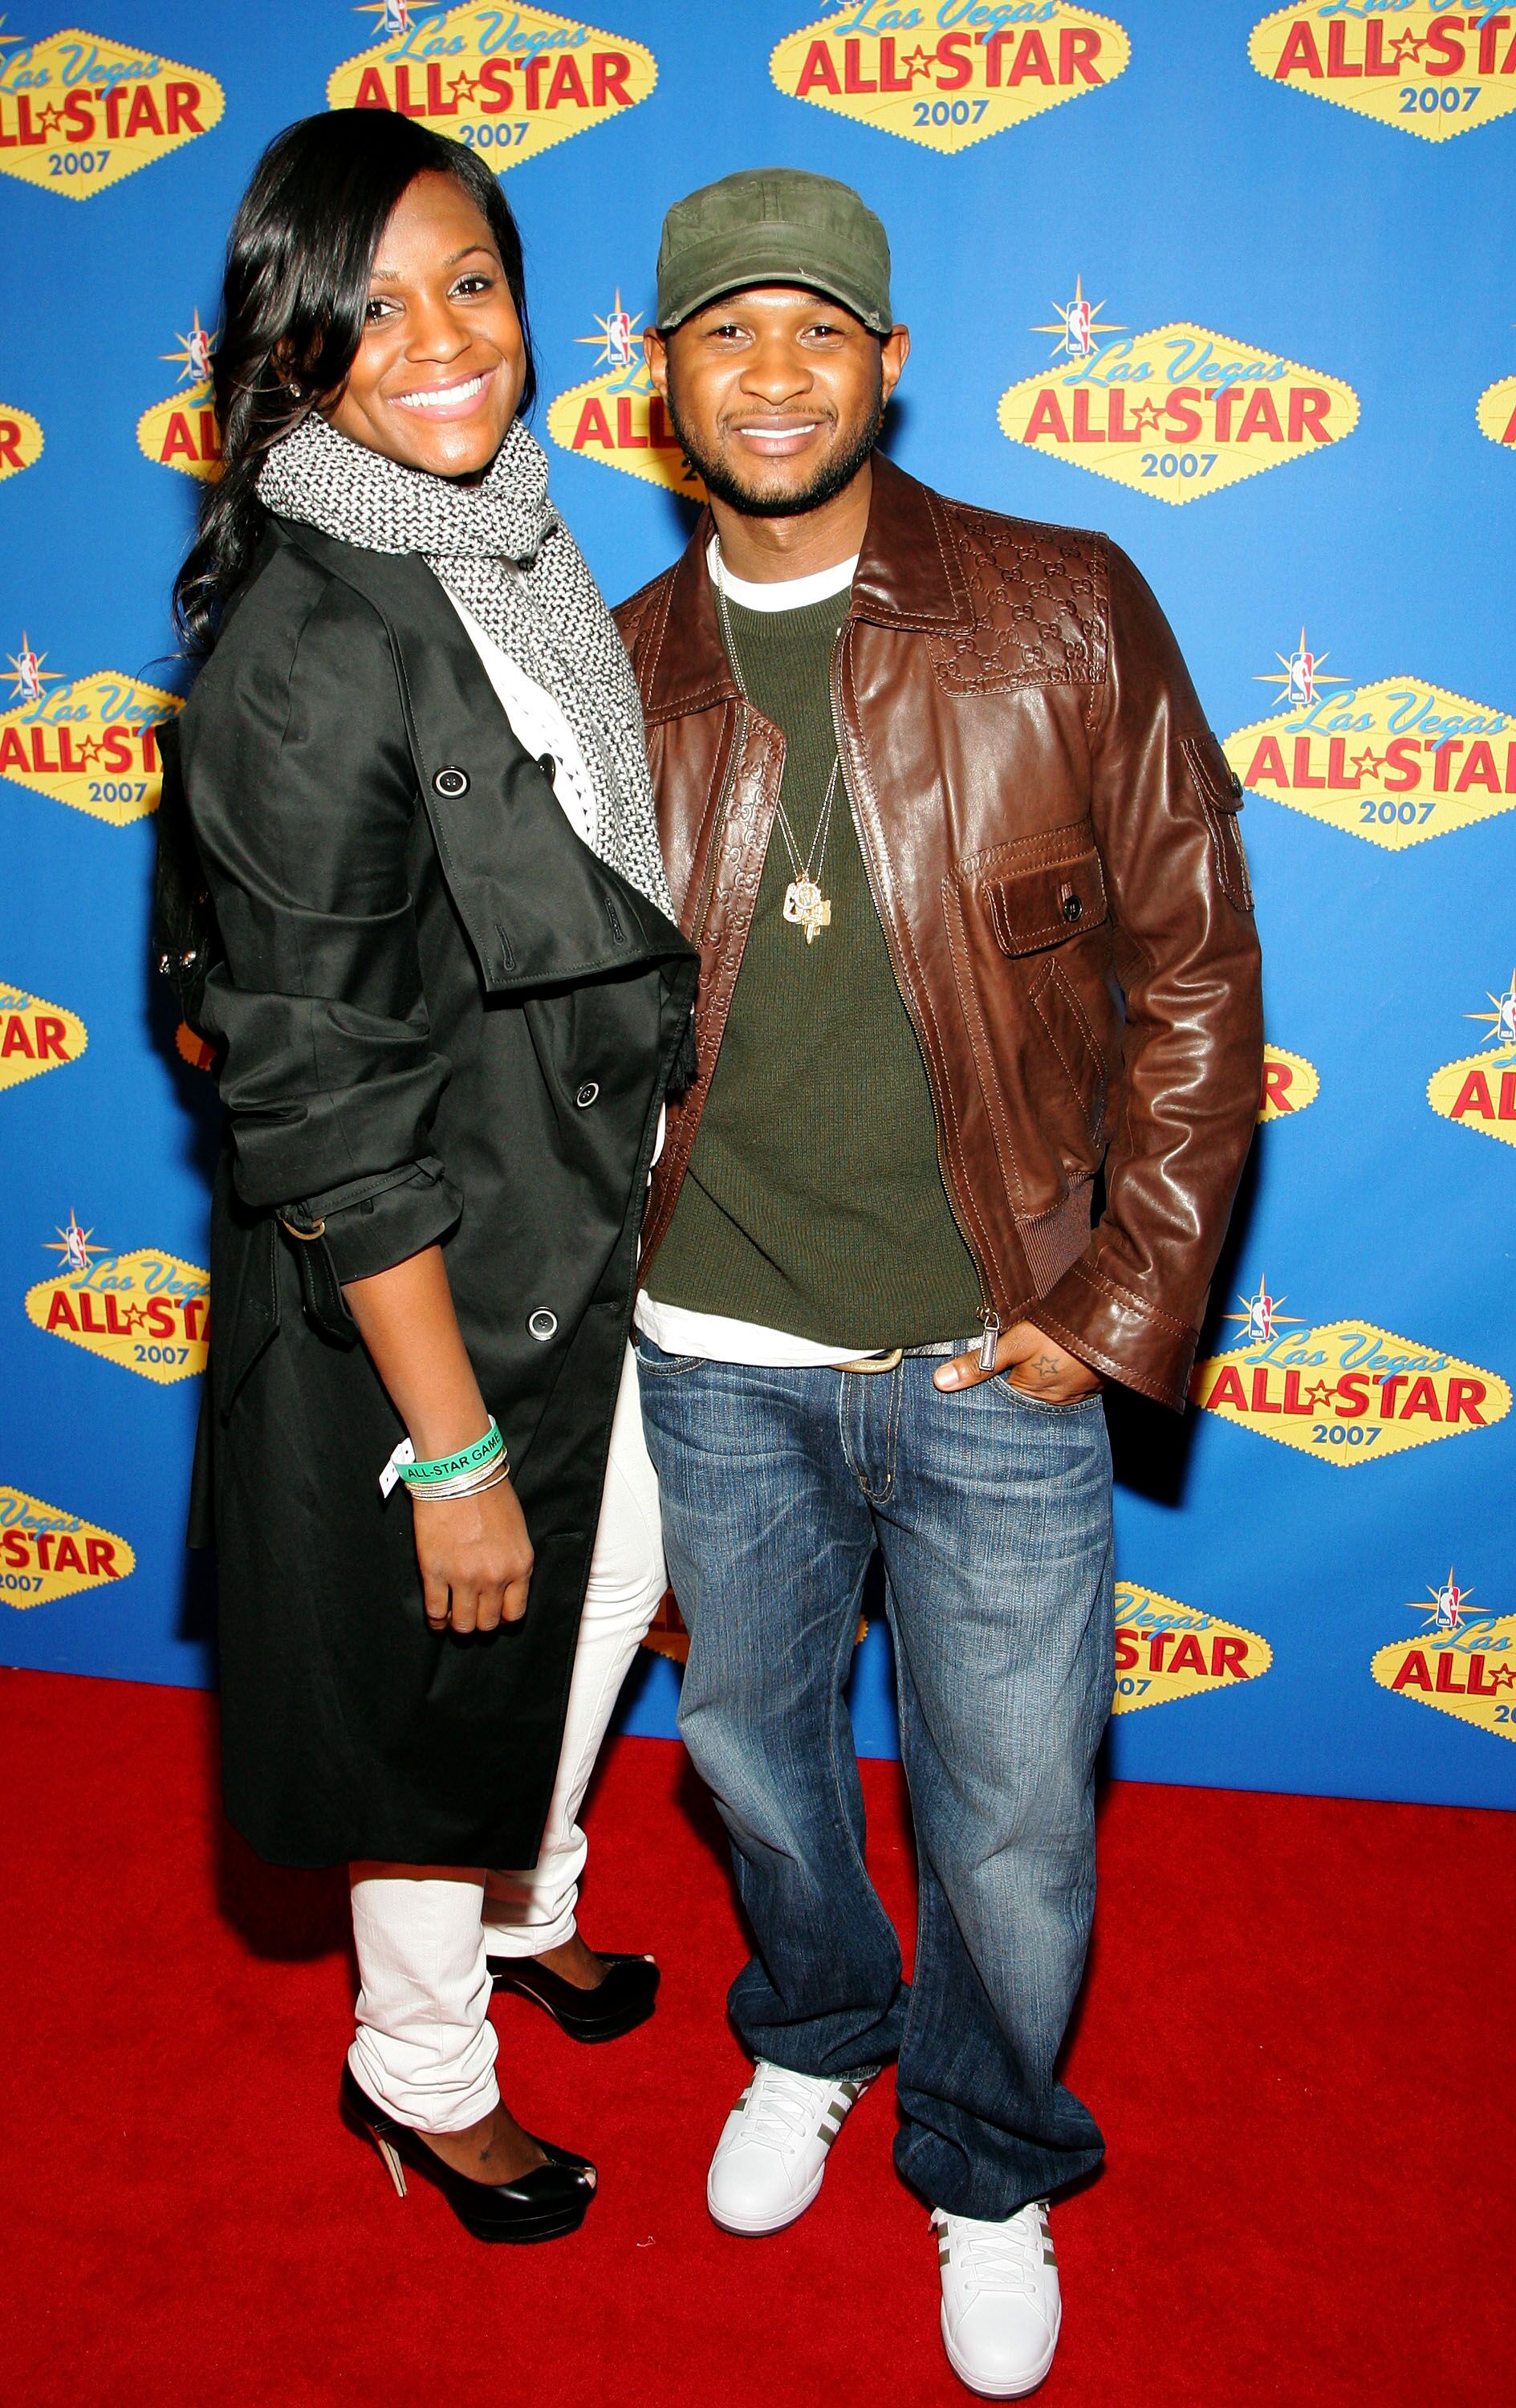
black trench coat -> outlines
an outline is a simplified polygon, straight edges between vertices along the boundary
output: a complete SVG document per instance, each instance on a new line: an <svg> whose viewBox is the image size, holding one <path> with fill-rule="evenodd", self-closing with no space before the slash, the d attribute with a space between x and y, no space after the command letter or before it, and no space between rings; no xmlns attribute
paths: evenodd
<svg viewBox="0 0 1516 2408"><path fill-rule="evenodd" d="M203 1421L219 1567L224 1796L232 1820L264 1856L297 1867L357 1858L519 1868L535 1861L552 1784L634 1293L638 1234L660 1102L691 1020L696 961L672 924L577 838L540 766L517 742L465 630L422 559L362 552L305 527L275 521L179 724L185 796L226 955L207 982L202 1025L221 1045L229 1145L212 1204L210 1385ZM442 1245L466 1347L508 1445L536 1559L525 1620L487 1637L432 1634L423 1616L408 1495L379 1498L379 1472L405 1431L341 1304L340 1283L386 1268L436 1240ZM316 1246L288 1236L279 1214L326 1226Z"/></svg>

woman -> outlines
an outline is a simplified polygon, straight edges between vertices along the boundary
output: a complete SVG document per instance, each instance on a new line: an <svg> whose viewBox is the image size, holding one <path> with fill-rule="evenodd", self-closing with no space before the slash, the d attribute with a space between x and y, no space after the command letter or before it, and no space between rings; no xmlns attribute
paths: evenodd
<svg viewBox="0 0 1516 2408"><path fill-rule="evenodd" d="M631 672L588 568L546 496L546 460L519 416L534 393L519 236L499 186L469 151L395 114L344 111L305 121L276 139L255 173L231 236L216 371L225 464L176 591L182 626L206 661L178 729L182 787L217 927L174 953L221 1059L231 1146L215 1191L211 1249L217 1325L206 1425L220 1569L225 1798L233 1820L263 1856L293 1866L349 1860L361 1992L342 2106L378 2142L403 2197L405 2165L425 2172L480 2238L547 2240L581 2221L596 2178L587 2159L523 2133L498 2099L487 2008L493 1979L526 1990L580 2038L611 2037L651 2013L656 1971L646 1958L596 1958L575 1933L579 1802L623 1674L664 1587L655 1501L627 1348L637 1234L663 1092L687 1054L695 964L671 923Z"/></svg>

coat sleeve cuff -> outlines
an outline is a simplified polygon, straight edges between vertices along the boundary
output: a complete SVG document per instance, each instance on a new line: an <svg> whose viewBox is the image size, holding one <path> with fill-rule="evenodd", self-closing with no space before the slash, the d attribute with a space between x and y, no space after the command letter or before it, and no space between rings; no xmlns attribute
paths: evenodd
<svg viewBox="0 0 1516 2408"><path fill-rule="evenodd" d="M1177 1412L1184 1410L1189 1377L1199 1332L1115 1282L1086 1256L1079 1258L1046 1296L1029 1309L1028 1317L1095 1369Z"/></svg>
<svg viewBox="0 0 1516 2408"><path fill-rule="evenodd" d="M313 1220L323 1220L326 1245L339 1284L375 1275L420 1253L442 1238L459 1219L463 1198L434 1158L418 1163L374 1192L345 1200L343 1189L307 1199L302 1210Z"/></svg>

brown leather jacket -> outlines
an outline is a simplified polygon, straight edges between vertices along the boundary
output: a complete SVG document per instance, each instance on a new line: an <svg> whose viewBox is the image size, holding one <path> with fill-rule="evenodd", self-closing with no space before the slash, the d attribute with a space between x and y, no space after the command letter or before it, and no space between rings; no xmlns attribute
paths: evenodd
<svg viewBox="0 0 1516 2408"><path fill-rule="evenodd" d="M832 675L843 776L894 971L929 1072L947 1192L1001 1325L1027 1315L1094 1367L1163 1403L1180 1410L1214 1265L1260 1104L1262 1054L1259 954L1237 814L1241 791L1205 720L1169 627L1132 562L1103 536L1018 521L940 496L876 455L871 511ZM739 696L722 643L705 557L711 523L704 514L683 556L616 613L642 689L664 849L683 929L701 948L697 1083L674 1106L650 1205L645 1262L666 1231L689 1161L741 963L779 790L784 739ZM1092 1234L1093 1182L1103 1165L1106 1204Z"/></svg>

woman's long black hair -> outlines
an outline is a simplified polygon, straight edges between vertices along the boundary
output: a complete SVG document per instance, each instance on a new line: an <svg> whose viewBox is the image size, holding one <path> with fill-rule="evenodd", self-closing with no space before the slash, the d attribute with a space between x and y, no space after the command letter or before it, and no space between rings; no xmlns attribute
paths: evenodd
<svg viewBox="0 0 1516 2408"><path fill-rule="evenodd" d="M254 488L268 449L322 399L340 386L355 356L364 328L372 266L384 226L406 188L422 171L451 176L479 206L498 250L525 340L527 367L521 409L530 409L536 388L519 231L497 179L472 150L388 109L345 109L300 120L276 137L260 160L231 229L224 276L222 318L211 371L224 460L219 480L207 487L196 535L173 590L176 621L188 651L204 655L213 643L222 608L250 565L266 516Z"/></svg>

